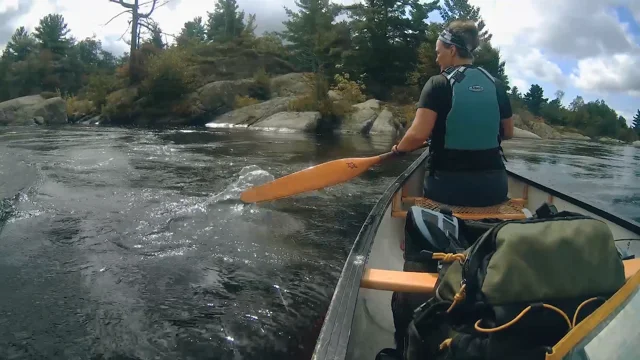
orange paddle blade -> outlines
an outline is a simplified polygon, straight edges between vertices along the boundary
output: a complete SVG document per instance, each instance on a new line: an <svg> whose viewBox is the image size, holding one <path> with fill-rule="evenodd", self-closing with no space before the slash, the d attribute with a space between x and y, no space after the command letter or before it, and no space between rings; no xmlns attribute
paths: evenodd
<svg viewBox="0 0 640 360"><path fill-rule="evenodd" d="M363 158L348 158L335 160L314 166L291 174L262 185L245 190L240 197L241 201L249 203L273 200L323 188L347 181L358 176L373 166L384 160L394 153L389 152L378 156Z"/></svg>

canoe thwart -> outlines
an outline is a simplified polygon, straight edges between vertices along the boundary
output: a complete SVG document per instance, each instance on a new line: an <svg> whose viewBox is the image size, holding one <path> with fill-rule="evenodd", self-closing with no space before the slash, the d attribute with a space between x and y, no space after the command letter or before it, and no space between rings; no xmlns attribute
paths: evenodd
<svg viewBox="0 0 640 360"><path fill-rule="evenodd" d="M427 198L419 197L402 197L402 204L413 205L432 210L439 211L440 207L444 205L450 209L455 217L465 220L479 220L489 218L508 220L515 220L524 219L527 217L524 211L527 199L510 199L501 204L485 207L476 207L452 206L440 203ZM399 210L392 213L393 217L406 217L407 211Z"/></svg>
<svg viewBox="0 0 640 360"><path fill-rule="evenodd" d="M438 273L411 272L366 268L361 281L361 287L364 288L380 290L419 293L429 293L433 292L437 279ZM625 276L627 280L640 270L640 258L623 261L625 269Z"/></svg>

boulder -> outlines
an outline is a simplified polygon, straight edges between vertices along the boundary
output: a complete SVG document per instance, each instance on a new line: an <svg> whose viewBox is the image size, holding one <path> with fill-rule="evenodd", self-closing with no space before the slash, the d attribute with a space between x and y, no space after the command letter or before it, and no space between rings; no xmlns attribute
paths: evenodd
<svg viewBox="0 0 640 360"><path fill-rule="evenodd" d="M624 144L624 142L620 140L606 137L600 137L602 138L598 138L598 141L603 143L614 144Z"/></svg>
<svg viewBox="0 0 640 360"><path fill-rule="evenodd" d="M513 138L530 139L541 139L541 137L529 131L521 129L517 127L514 127L514 131Z"/></svg>
<svg viewBox="0 0 640 360"><path fill-rule="evenodd" d="M375 123L379 113L380 105L380 101L375 99L371 99L367 101L359 104L352 105L353 112L349 113L342 121L342 130L348 132L355 132L368 133Z"/></svg>
<svg viewBox="0 0 640 360"><path fill-rule="evenodd" d="M635 141L631 144L635 147L639 147L640 149L640 140L639 141Z"/></svg>
<svg viewBox="0 0 640 360"><path fill-rule="evenodd" d="M215 124L248 125L250 126L270 116L278 113L287 111L289 102L295 99L295 97L279 97L260 103L240 108L216 117L213 121L207 124L207 126L215 127Z"/></svg>
<svg viewBox="0 0 640 360"><path fill-rule="evenodd" d="M587 136L574 132L562 132L561 135L563 139L582 140L591 140L591 138Z"/></svg>
<svg viewBox="0 0 640 360"><path fill-rule="evenodd" d="M200 88L194 93L191 96L197 109L202 112L211 112L226 106L229 107L233 106L236 96L249 96L252 87L254 87L256 83L253 79L242 79L240 80L226 80L213 82L205 85Z"/></svg>
<svg viewBox="0 0 640 360"><path fill-rule="evenodd" d="M66 102L60 97L55 97L46 99L39 95L31 95L10 100L0 103L0 125L25 125L42 124L46 125L65 124L68 122L66 107Z"/></svg>
<svg viewBox="0 0 640 360"><path fill-rule="evenodd" d="M392 112L385 108L375 119L369 131L371 133L384 133L395 134L400 126L400 124L394 120Z"/></svg>
<svg viewBox="0 0 640 360"><path fill-rule="evenodd" d="M543 139L562 139L562 135L556 130L552 127L548 125L543 122L537 121L532 121L529 125L529 131L539 136Z"/></svg>
<svg viewBox="0 0 640 360"><path fill-rule="evenodd" d="M321 118L321 114L318 112L279 112L260 121L251 126L257 128L270 128L287 129L291 130L312 132L315 131Z"/></svg>
<svg viewBox="0 0 640 360"><path fill-rule="evenodd" d="M311 85L306 77L309 74L303 73L291 73L283 75L277 76L270 80L270 84L272 97L285 97L306 95L312 91Z"/></svg>

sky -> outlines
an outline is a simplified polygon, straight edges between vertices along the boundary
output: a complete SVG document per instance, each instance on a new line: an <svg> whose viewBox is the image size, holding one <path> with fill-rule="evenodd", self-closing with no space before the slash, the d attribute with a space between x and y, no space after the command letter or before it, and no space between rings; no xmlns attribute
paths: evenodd
<svg viewBox="0 0 640 360"><path fill-rule="evenodd" d="M640 0L468 0L472 5L480 6L480 12L493 36L492 44L500 49L510 81L524 93L535 82L543 87L546 97L553 99L557 90L564 91L563 103L567 105L579 94L587 101L602 99L630 122L640 107L640 20ZM125 9L109 0L0 0L0 49L4 46L17 26L24 25L30 32L36 27L39 19L50 13L62 13L73 35L78 39L95 36L102 41L103 47L120 55L127 49L127 45L120 39L127 26L127 16L121 16L105 25L112 18ZM173 0L154 11L154 18L165 33L178 34L184 23L198 16L207 17L207 11L213 11L215 0ZM257 14L257 32L282 29L282 22L286 17L284 7L295 8L294 0L236 0L245 13ZM360 0L337 0L342 3L351 4ZM439 16L434 13L430 20L440 20Z"/></svg>

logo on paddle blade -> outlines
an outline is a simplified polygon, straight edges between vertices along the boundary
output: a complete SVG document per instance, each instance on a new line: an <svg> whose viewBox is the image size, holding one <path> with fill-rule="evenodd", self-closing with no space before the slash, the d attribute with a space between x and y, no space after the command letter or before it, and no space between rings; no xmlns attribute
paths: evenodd
<svg viewBox="0 0 640 360"><path fill-rule="evenodd" d="M350 169L354 169L358 167L357 166L356 164L352 162L348 162L347 165Z"/></svg>
<svg viewBox="0 0 640 360"><path fill-rule="evenodd" d="M482 92L484 90L482 86L477 85L473 85L468 88L470 91L477 92Z"/></svg>

